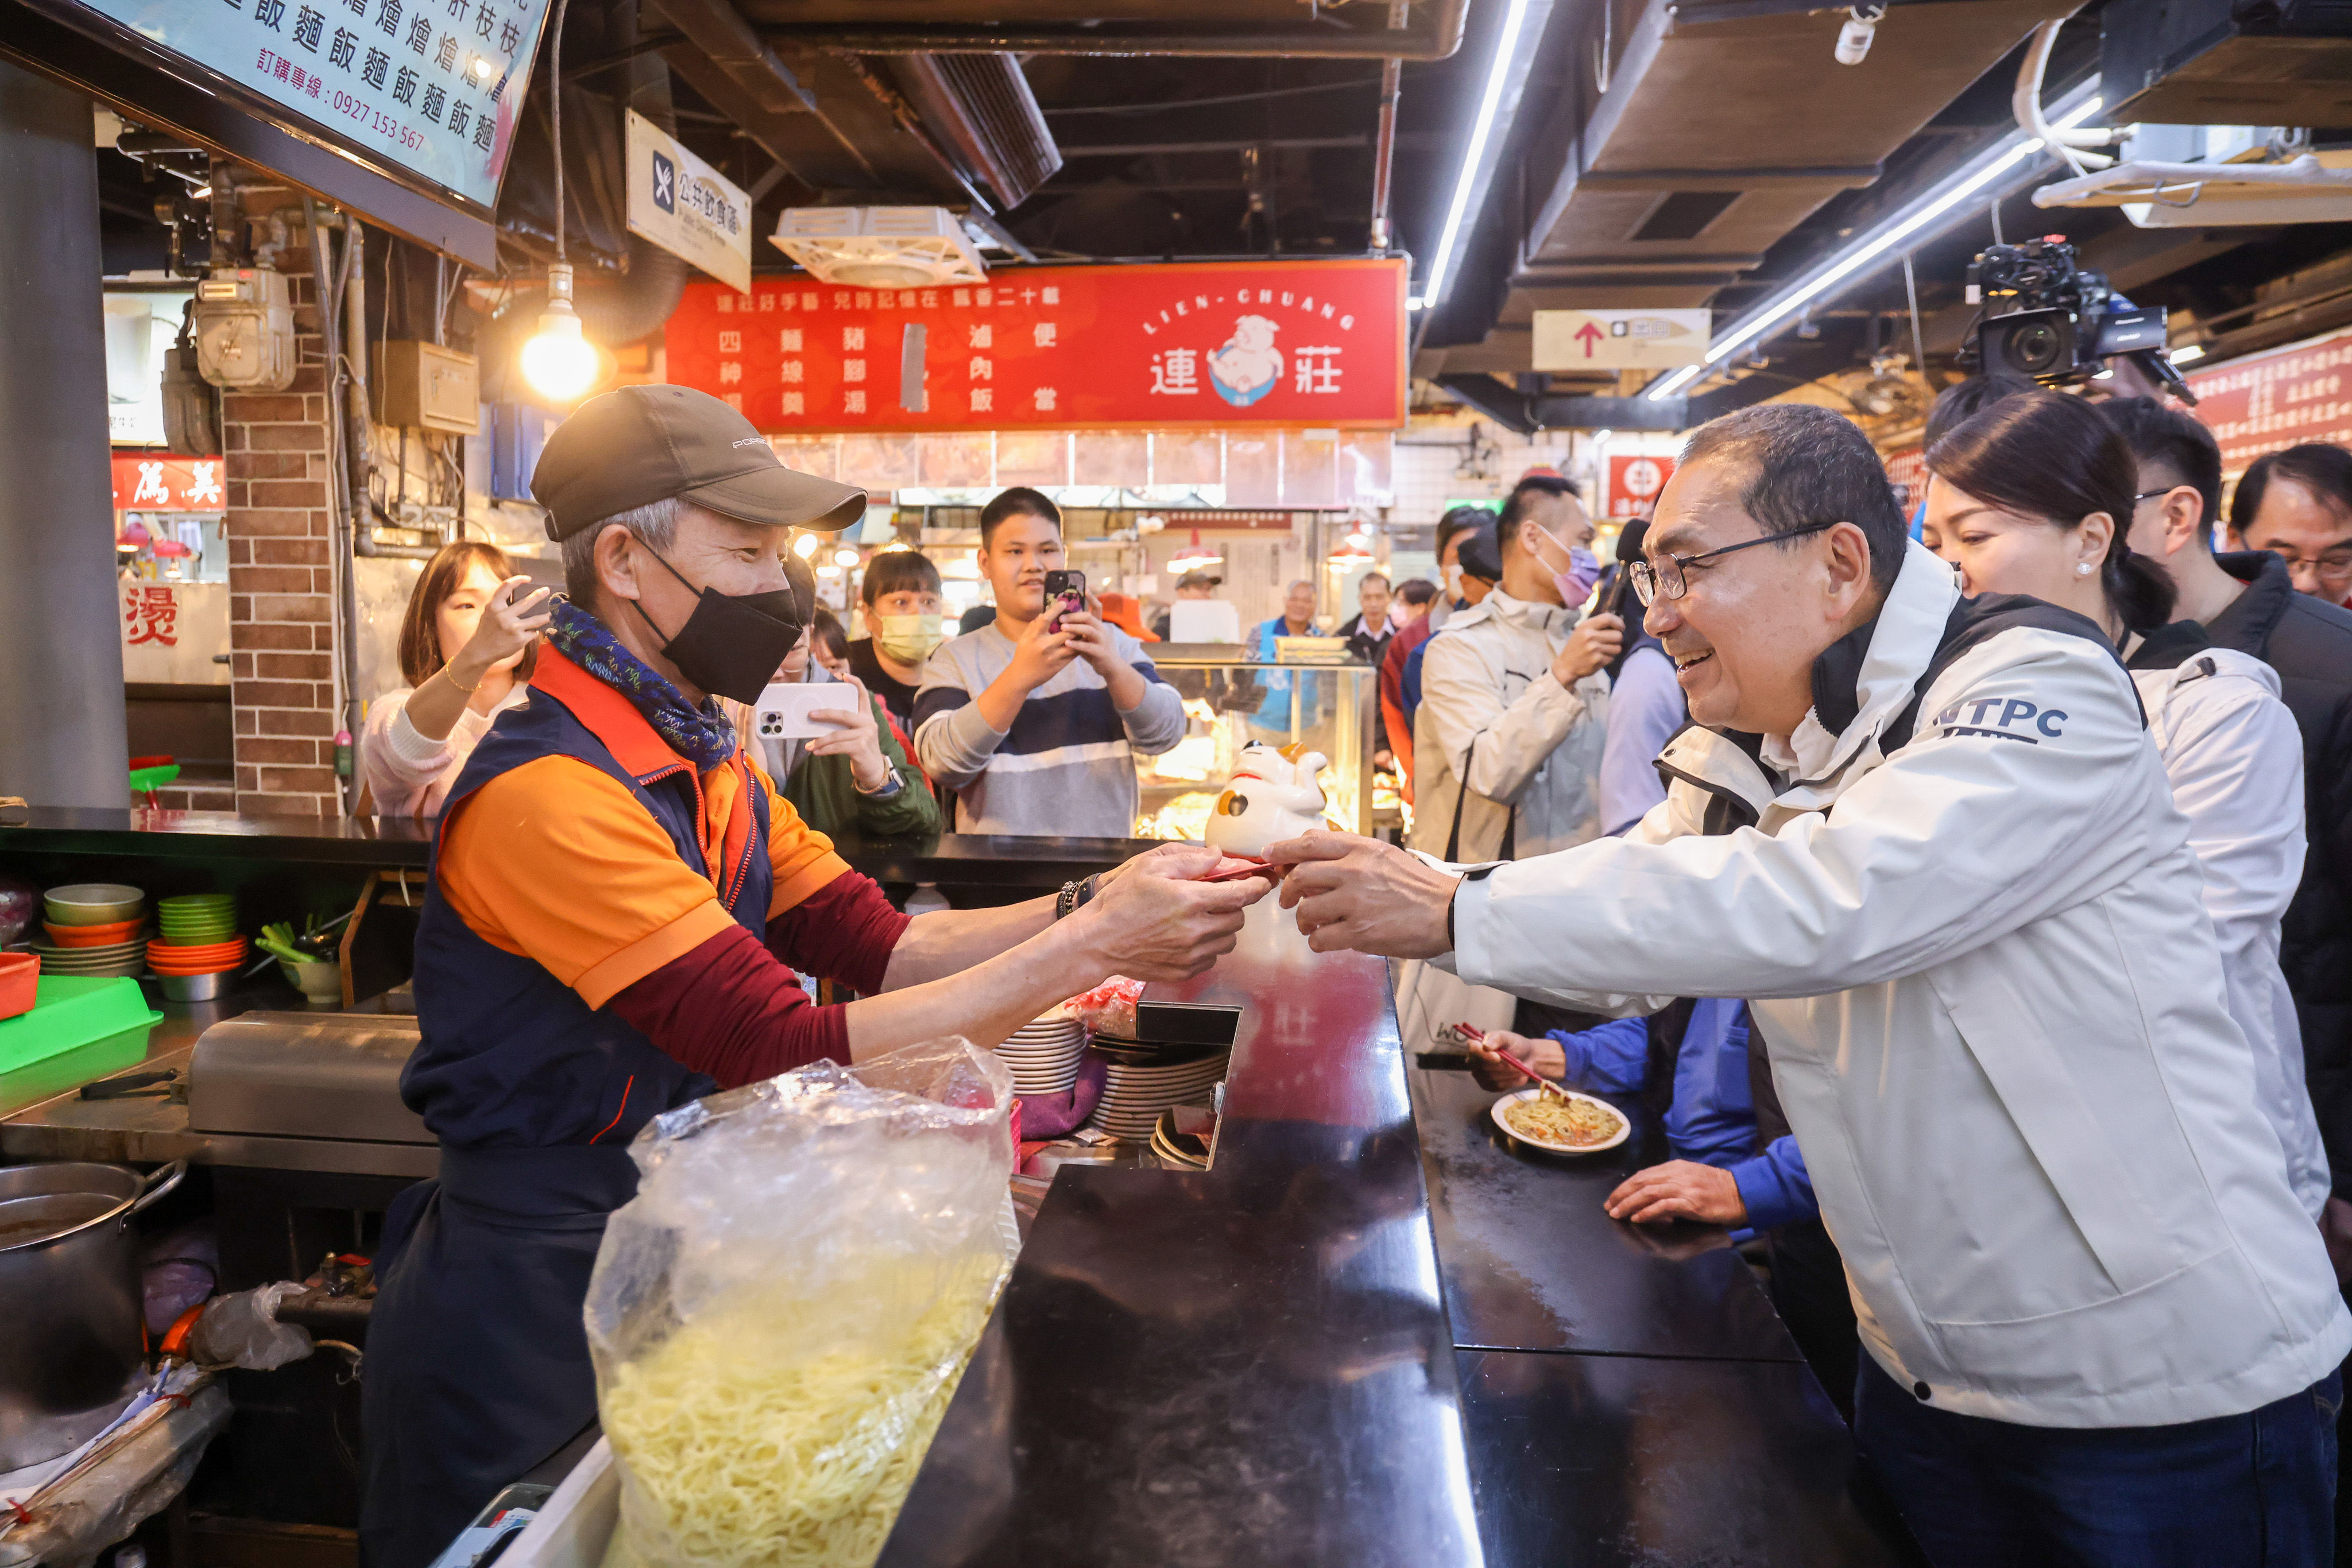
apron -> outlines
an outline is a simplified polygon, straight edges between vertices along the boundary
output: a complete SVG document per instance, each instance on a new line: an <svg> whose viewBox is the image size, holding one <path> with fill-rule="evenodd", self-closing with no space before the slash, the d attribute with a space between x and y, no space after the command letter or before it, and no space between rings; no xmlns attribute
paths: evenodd
<svg viewBox="0 0 2352 1568"><path fill-rule="evenodd" d="M366 1352L363 1426L370 1477L361 1520L361 1555L367 1568L426 1568L488 1500L596 1419L596 1393L583 1318L589 1281L607 1217L635 1194L637 1171L623 1147L443 1150L440 1179L408 1187L395 1199L377 1258L379 1292Z"/></svg>

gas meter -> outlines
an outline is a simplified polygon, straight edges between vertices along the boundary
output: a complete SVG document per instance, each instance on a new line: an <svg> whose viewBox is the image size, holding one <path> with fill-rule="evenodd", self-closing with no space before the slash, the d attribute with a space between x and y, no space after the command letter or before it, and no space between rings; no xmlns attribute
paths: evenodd
<svg viewBox="0 0 2352 1568"><path fill-rule="evenodd" d="M197 285L194 321L199 370L205 380L224 389L279 392L291 384L297 370L297 346L289 284L284 275L268 268L220 269Z"/></svg>

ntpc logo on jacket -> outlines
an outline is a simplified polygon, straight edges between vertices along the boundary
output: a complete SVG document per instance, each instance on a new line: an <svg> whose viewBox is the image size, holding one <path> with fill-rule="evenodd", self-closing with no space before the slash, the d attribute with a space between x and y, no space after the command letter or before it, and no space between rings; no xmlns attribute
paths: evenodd
<svg viewBox="0 0 2352 1568"><path fill-rule="evenodd" d="M1941 732L1948 735L1977 736L2017 740L2038 745L2041 738L2061 738L2060 723L2069 716L2063 710L2041 710L2034 703L2021 698L1994 697L1964 699L1937 714L1935 721ZM1966 722L1960 722L1963 710L1967 710Z"/></svg>

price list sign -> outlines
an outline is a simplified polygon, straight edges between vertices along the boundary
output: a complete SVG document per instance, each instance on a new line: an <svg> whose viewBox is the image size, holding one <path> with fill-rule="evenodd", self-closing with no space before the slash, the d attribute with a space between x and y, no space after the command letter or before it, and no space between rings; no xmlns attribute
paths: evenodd
<svg viewBox="0 0 2352 1568"><path fill-rule="evenodd" d="M337 141L449 192L485 211L494 208L546 16L548 0L79 0L83 8L127 27L146 40L299 117Z"/></svg>
<svg viewBox="0 0 2352 1568"><path fill-rule="evenodd" d="M1006 268L980 284L892 288L842 287L807 277L756 278L747 291L694 283L665 329L668 380L722 396L768 433L1073 428L1399 427L1405 418L1403 262L1373 260Z"/></svg>

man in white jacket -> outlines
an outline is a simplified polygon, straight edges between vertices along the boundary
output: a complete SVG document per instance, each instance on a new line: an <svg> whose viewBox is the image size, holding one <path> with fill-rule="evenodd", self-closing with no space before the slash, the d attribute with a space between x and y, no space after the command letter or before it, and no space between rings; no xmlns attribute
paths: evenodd
<svg viewBox="0 0 2352 1568"><path fill-rule="evenodd" d="M1599 833L1599 770L1605 739L1608 681L1601 669L1619 651L1622 622L1612 615L1579 622L1579 609L1599 571L1590 549L1594 528L1568 480L1537 475L1520 480L1500 513L1496 534L1502 580L1479 605L1455 612L1427 645L1413 738L1418 777L1413 845L1453 859L1523 858L1580 844Z"/></svg>
<svg viewBox="0 0 2352 1568"><path fill-rule="evenodd" d="M1961 601L1948 568L1913 545L1867 441L1839 416L1805 405L1762 405L1696 434L1664 496L1636 580L1695 718L1661 758L1671 793L1631 834L1512 865L1457 869L1346 835L1320 833L1271 847L1311 946L1452 961L1463 978L1559 1004L1632 1014L1672 995L1745 996L1769 1043L1774 1080L1847 1270L1866 1354L1856 1393L1856 1440L1937 1563L2291 1564L2329 1560L2336 1410L2352 1329L2316 1233L2290 1189L2278 1139L2255 1108L2252 1053L2230 1018L2200 874L2128 675L2089 621L2031 600Z"/></svg>

